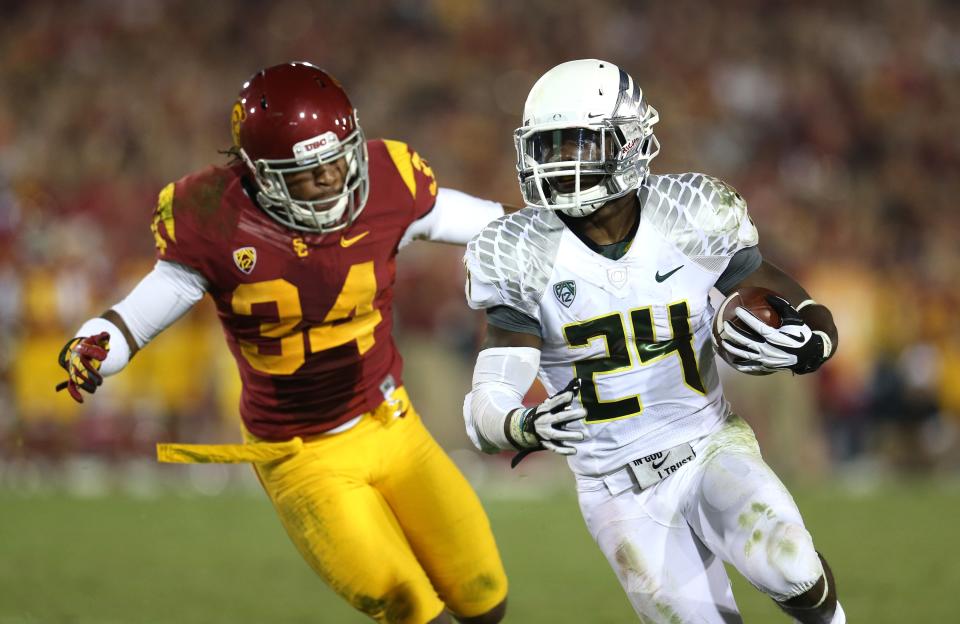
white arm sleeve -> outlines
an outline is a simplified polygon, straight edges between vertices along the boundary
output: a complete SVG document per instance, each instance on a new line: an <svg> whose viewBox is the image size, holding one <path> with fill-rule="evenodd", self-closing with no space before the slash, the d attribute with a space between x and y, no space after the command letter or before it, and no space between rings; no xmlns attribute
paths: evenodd
<svg viewBox="0 0 960 624"><path fill-rule="evenodd" d="M490 453L516 448L507 437L504 424L512 411L523 407L522 400L535 379L539 368L540 350L528 347L503 347L480 350L475 367L471 392L466 395L463 409L467 433L474 445L483 452Z"/></svg>
<svg viewBox="0 0 960 624"><path fill-rule="evenodd" d="M177 320L202 298L207 289L207 282L202 276L182 265L161 260L157 262L153 270L138 283L125 299L111 307L123 320L135 340L137 346L141 348L164 329ZM83 324L76 335L86 337L106 330L111 335L110 346L106 360L101 365L100 372L106 376L117 373L126 366L130 358L130 350L121 332L113 323L102 318L93 318Z"/></svg>
<svg viewBox="0 0 960 624"><path fill-rule="evenodd" d="M488 223L504 214L503 206L499 203L474 197L462 192L440 187L433 209L426 215L410 224L400 241L399 247L402 248L414 240L428 240L463 245L478 234Z"/></svg>

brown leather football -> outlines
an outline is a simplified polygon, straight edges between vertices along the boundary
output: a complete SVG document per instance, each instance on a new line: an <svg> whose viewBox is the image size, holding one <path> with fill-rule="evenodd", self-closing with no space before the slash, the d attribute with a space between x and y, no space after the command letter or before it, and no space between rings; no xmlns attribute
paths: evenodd
<svg viewBox="0 0 960 624"><path fill-rule="evenodd" d="M749 334L755 334L735 315L735 308L743 307L759 318L764 323L775 328L780 328L781 320L779 313L765 300L768 295L779 295L771 290L760 287L743 287L732 293L719 305L715 316L713 326L713 331L718 343L723 327L723 321L730 321L733 325Z"/></svg>

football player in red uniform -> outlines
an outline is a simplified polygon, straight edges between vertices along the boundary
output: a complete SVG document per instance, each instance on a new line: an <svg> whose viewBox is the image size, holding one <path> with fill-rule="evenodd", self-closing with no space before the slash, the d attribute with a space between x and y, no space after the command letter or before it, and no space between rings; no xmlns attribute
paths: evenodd
<svg viewBox="0 0 960 624"><path fill-rule="evenodd" d="M264 69L245 82L231 113L235 160L226 166L209 166L162 189L152 223L159 261L125 299L84 324L59 355L69 379L61 384L77 402L126 365L131 357L208 293L214 301L242 380L241 413L245 445L160 445L161 461L251 462L294 544L314 570L352 606L380 622L465 622L499 622L505 610L507 581L486 515L469 484L424 428L402 385L402 362L392 337L392 304L397 250L415 238L463 244L504 211L501 205L439 187L427 162L402 141L366 140L350 100L335 78L309 63L289 63Z"/></svg>

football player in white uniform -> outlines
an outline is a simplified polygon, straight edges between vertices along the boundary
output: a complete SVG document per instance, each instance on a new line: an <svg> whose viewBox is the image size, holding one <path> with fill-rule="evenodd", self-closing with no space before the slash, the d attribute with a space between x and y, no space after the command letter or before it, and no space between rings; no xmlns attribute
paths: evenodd
<svg viewBox="0 0 960 624"><path fill-rule="evenodd" d="M580 507L586 523L643 622L728 623L741 620L722 561L729 562L795 620L804 623L845 623L829 567L818 553L790 494L763 460L750 426L732 412L722 393L715 365L709 296L712 287L727 295L742 286L763 286L784 296L772 302L785 319L781 329L770 329L741 307L736 314L756 331L748 334L727 323L719 346L743 373L812 372L834 353L838 338L831 314L790 277L760 257L757 232L742 197L724 182L700 173L650 175L649 163L660 150L652 129L659 117L630 76L611 62L580 60L561 64L543 75L530 92L515 140L519 180L527 208L493 222L467 246L466 259L468 304L487 311L488 332L463 409L469 437L483 451L548 449L566 456L576 478ZM526 410L520 402L538 373L551 398Z"/></svg>

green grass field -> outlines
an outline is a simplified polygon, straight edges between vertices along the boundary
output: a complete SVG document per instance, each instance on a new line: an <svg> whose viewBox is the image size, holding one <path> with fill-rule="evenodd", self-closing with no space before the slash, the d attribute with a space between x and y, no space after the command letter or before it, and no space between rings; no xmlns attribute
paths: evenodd
<svg viewBox="0 0 960 624"><path fill-rule="evenodd" d="M230 624L247 623L365 622L318 581L289 544L265 498L240 492L207 499L169 496L147 501L117 496L82 500L52 495L26 497L0 492L0 624L29 623L112 624L127 623ZM960 516L960 489L922 484L890 486L874 493L854 496L834 490L797 491L797 499L820 549L830 557L850 622L958 622L954 604L960 584L960 542L956 518ZM636 620L612 573L584 529L572 494L557 494L544 500L512 500L484 497L511 581L509 622L630 622ZM747 622L786 622L769 601L737 577L734 590Z"/></svg>

